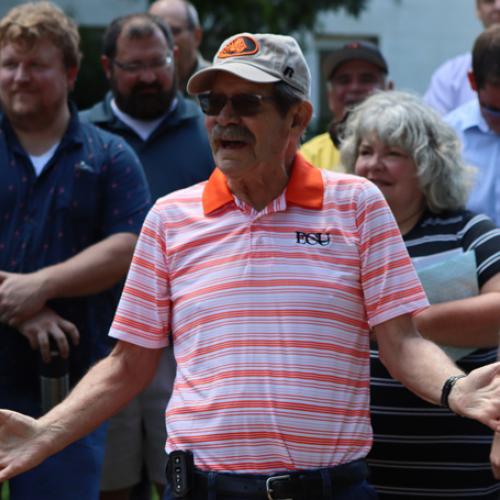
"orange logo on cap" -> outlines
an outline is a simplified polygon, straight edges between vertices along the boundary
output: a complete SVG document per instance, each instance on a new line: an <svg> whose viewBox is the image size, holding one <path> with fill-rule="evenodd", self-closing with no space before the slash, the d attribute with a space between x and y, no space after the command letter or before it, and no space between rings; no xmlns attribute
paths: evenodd
<svg viewBox="0 0 500 500"><path fill-rule="evenodd" d="M250 55L257 53L259 49L259 46L257 42L253 37L247 36L239 36L231 41L220 50L217 56L219 58L225 58Z"/></svg>

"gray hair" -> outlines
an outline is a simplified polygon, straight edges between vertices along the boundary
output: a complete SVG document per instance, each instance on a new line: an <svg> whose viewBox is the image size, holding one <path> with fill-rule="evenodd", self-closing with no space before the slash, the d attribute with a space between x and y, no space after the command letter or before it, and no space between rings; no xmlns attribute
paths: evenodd
<svg viewBox="0 0 500 500"><path fill-rule="evenodd" d="M303 94L299 91L287 83L283 81L277 81L273 85L275 104L281 116L284 117L286 116L293 105L304 100Z"/></svg>
<svg viewBox="0 0 500 500"><path fill-rule="evenodd" d="M401 148L410 155L416 166L418 182L429 209L435 213L459 209L465 207L472 179L472 169L466 166L462 159L460 142L453 129L441 119L439 115L423 103L420 98L407 92L395 91L385 91L374 93L354 109L347 122L341 149L341 160L347 171L353 173L358 155L359 147L363 139L372 135L389 146Z"/></svg>

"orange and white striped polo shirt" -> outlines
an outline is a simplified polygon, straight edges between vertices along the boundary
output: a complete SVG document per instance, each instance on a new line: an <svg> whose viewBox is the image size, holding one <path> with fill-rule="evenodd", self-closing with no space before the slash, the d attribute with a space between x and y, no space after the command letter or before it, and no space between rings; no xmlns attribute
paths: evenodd
<svg viewBox="0 0 500 500"><path fill-rule="evenodd" d="M316 169L297 155L286 191L259 213L232 195L221 172L217 169L208 181L160 198L146 219L110 335L123 340L151 348L165 347L171 330L178 367L173 392L166 413L168 436L166 449L193 449L197 466L206 470L258 473L332 466L366 456L373 439L369 416L369 328L403 314L410 314L428 305L393 218L379 190L365 179Z"/></svg>

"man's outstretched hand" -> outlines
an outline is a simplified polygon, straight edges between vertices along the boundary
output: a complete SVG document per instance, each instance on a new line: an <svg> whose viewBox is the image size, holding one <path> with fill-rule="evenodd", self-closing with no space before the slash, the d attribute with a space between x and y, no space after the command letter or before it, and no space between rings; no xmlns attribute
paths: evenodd
<svg viewBox="0 0 500 500"><path fill-rule="evenodd" d="M500 431L500 362L496 362L488 365L483 366L472 371L465 377L458 380L451 392L449 400L450 408L456 413L463 416L474 419L486 425L495 431Z"/></svg>
<svg viewBox="0 0 500 500"><path fill-rule="evenodd" d="M35 419L19 413L7 410L0 410L0 483L37 465L52 453L51 449L50 432L45 426Z"/></svg>

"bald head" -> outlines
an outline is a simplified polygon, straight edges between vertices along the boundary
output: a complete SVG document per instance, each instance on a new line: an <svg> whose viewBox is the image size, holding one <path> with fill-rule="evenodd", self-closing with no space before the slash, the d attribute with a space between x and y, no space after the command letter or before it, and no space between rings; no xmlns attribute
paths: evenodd
<svg viewBox="0 0 500 500"><path fill-rule="evenodd" d="M159 17L166 18L167 22L176 20L183 23L187 27L191 29L198 28L200 27L198 14L194 5L187 1L183 0L156 0L150 7L149 11L150 13Z"/></svg>
<svg viewBox="0 0 500 500"><path fill-rule="evenodd" d="M176 63L180 82L186 82L196 66L198 55L198 50L202 37L202 30L200 26L197 12L194 6L190 3L184 0L157 0L150 6L149 13L159 17L169 25L173 34L175 43L178 48L178 55Z"/></svg>

